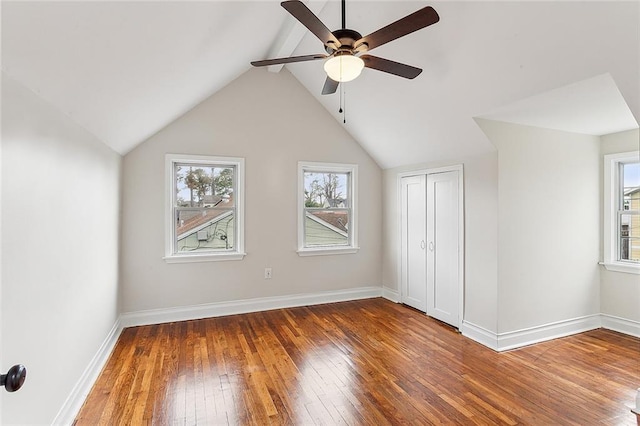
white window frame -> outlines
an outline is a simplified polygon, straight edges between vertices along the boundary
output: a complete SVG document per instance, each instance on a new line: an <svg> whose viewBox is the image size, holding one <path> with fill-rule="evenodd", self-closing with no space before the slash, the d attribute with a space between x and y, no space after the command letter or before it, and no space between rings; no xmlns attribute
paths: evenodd
<svg viewBox="0 0 640 426"><path fill-rule="evenodd" d="M300 161L298 165L298 248L297 252L299 256L333 255L340 254L350 254L357 253L359 249L358 244L358 218L357 214L358 198L357 193L358 183L358 166L354 164L331 163ZM345 246L305 247L304 243L305 223L304 172L331 173L349 173L350 177L349 181L350 207L349 238L349 244Z"/></svg>
<svg viewBox="0 0 640 426"><path fill-rule="evenodd" d="M637 162L639 159L640 151L623 152L604 156L604 206L603 210L604 216L603 224L604 266L607 270L635 274L640 274L640 264L632 262L618 260L619 245L618 209L621 199L622 194L620 188L620 166L626 163Z"/></svg>
<svg viewBox="0 0 640 426"><path fill-rule="evenodd" d="M168 263L181 263L200 262L242 260L246 254L244 250L244 194L245 190L244 179L244 158L178 154L165 154L165 190L166 194L165 209L165 253L164 260ZM235 182L234 193L236 229L235 233L235 250L224 252L209 252L177 253L175 249L175 215L174 211L175 201L175 181L174 168L176 163L183 164L227 166L235 167Z"/></svg>

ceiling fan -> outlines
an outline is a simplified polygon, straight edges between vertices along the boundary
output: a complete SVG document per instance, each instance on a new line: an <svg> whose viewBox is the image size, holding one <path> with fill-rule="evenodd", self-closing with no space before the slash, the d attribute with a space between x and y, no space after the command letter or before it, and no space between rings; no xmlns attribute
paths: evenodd
<svg viewBox="0 0 640 426"><path fill-rule="evenodd" d="M428 6L402 18L364 37L356 31L346 28L345 11L345 0L342 0L342 28L331 32L306 5L298 0L291 0L280 3L284 8L315 35L324 45L327 54L318 54L253 61L252 65L258 67L298 62L326 59L324 66L327 77L322 91L323 95L335 93L340 82L351 81L360 75L361 71L365 67L392 74L409 79L413 79L421 73L422 69L364 53L389 42L438 22L440 17L433 8Z"/></svg>

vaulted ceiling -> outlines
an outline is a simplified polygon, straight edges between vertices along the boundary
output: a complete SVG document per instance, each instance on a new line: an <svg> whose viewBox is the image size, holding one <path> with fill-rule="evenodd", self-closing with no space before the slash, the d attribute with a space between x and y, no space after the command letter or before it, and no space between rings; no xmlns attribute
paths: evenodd
<svg viewBox="0 0 640 426"><path fill-rule="evenodd" d="M327 110L343 125L383 168L477 154L493 149L472 118L481 117L596 135L635 128L640 114L640 2L630 1L579 2L437 1L347 1L347 26L365 35L429 4L441 15L439 23L375 49L372 54L422 68L424 72L412 81L368 69L355 81L344 84L342 96L347 116L339 114L341 90L331 96L320 95L325 76L321 61L285 65L288 69ZM251 68L249 61L272 57L323 53L322 44L275 1L153 2L2 2L2 71L32 90L122 155ZM306 2L330 29L340 28L340 1Z"/></svg>

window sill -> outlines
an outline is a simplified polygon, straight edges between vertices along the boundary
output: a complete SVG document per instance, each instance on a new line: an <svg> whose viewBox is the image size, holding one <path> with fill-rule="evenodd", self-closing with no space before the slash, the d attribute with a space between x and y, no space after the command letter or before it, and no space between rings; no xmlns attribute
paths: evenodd
<svg viewBox="0 0 640 426"><path fill-rule="evenodd" d="M222 254L208 254L186 255L178 255L166 256L163 258L166 263L189 263L204 262L227 261L231 261L242 260L247 253L224 253Z"/></svg>
<svg viewBox="0 0 640 426"><path fill-rule="evenodd" d="M302 257L310 256L327 255L349 254L353 254L358 253L359 247L346 247L342 248L334 247L325 247L321 248L305 248L297 250L298 255Z"/></svg>
<svg viewBox="0 0 640 426"><path fill-rule="evenodd" d="M626 273L640 275L640 264L615 263L599 263L602 265L608 270L611 271Z"/></svg>

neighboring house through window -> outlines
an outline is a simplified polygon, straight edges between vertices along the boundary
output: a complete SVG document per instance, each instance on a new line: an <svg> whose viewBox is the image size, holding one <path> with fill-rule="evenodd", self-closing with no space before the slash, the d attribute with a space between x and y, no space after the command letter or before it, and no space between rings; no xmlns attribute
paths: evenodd
<svg viewBox="0 0 640 426"><path fill-rule="evenodd" d="M357 219L356 215L357 201L357 165L328 163L304 162L298 162L298 253L302 256L324 254L354 253L358 250L357 241Z"/></svg>
<svg viewBox="0 0 640 426"><path fill-rule="evenodd" d="M244 187L244 159L239 158L183 155L167 154L166 160L167 210L165 256L167 262L183 262L229 260L241 260L244 255L244 218L243 209Z"/></svg>
<svg viewBox="0 0 640 426"><path fill-rule="evenodd" d="M640 170L639 151L607 155L604 158L604 203L604 264L607 269L616 271L640 274Z"/></svg>

